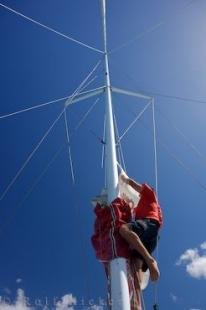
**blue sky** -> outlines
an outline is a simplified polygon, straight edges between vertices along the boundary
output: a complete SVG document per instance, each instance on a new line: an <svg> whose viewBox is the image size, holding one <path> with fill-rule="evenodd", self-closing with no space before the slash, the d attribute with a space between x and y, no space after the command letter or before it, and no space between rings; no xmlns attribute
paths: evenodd
<svg viewBox="0 0 206 310"><path fill-rule="evenodd" d="M205 40L206 30L205 1L178 1L160 0L140 1L132 0L126 2L115 0L108 3L108 50L114 50L109 59L112 85L154 95L156 110L159 197L164 214L164 226L162 230L159 248L159 260L161 276L158 286L158 302L161 309L206 310L205 288L206 274L205 219L206 179L204 171L206 164L205 127L206 99L206 59L206 45ZM30 307L43 308L34 303L39 299L44 304L47 297L50 309L64 309L65 305L76 303L75 309L101 309L99 298L106 299L106 281L102 266L96 260L90 241L93 230L94 217L90 200L104 186L104 171L101 167L101 139L103 131L104 101L101 97L79 129L75 129L95 100L91 99L70 107L67 111L68 123L71 140L71 148L76 184L72 184L67 141L63 116L56 124L0 203L0 243L1 247L0 296L16 310L19 303L23 310ZM1 73L0 116L71 95L101 58L101 54L62 37L14 14L0 6L0 35L1 39L0 60ZM60 32L99 49L103 49L99 2L95 0L85 1L81 0L69 1L44 0L28 1L0 0L1 3ZM65 100L17 115L0 119L1 146L0 177L0 190L2 194L17 172L63 109ZM155 187L154 152L152 130L152 111L150 106L121 142L128 174L140 182L147 182ZM121 134L144 107L145 102L114 94L113 103L119 129ZM152 284L144 293L146 307L150 310L154 300L154 288ZM96 78L87 89L102 86L104 79L101 64ZM25 307L25 296L32 303ZM0 310L7 306L0 301ZM54 305L54 299L59 300L59 304Z"/></svg>

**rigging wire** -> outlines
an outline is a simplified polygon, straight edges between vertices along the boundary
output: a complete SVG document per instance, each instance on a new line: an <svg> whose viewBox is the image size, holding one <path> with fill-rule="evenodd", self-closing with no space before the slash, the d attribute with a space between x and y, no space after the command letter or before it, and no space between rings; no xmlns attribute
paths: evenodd
<svg viewBox="0 0 206 310"><path fill-rule="evenodd" d="M89 287L89 283L91 282L88 275L89 265L88 255L85 253L87 253L86 248L85 241L83 237L84 236L83 231L82 229L83 225L80 225L80 241L82 254L81 256L86 258L80 261L84 262L82 263L82 267L84 270L84 274L86 275L84 278L85 286L87 293L88 296L91 296L91 293ZM75 204L76 214L78 221L80 221L80 217L82 213L83 212L78 211L80 210L79 205L80 205L79 201L79 197L81 196L77 191L76 185L74 181L74 174L73 172L73 177L74 191L76 192L75 197L77 197L77 201ZM87 117L95 106L99 100L99 98L98 97L88 110L80 121L75 128L75 132L81 126ZM67 140L69 147L70 163L71 171L73 171L73 167L71 158L70 141L68 132L68 128L66 114L66 109L65 112L65 123L67 136Z"/></svg>
<svg viewBox="0 0 206 310"><path fill-rule="evenodd" d="M169 119L161 110L160 112L159 106L158 108L156 104L156 111L164 117L167 121L179 134L190 148L205 161L206 161L206 158L204 154L191 142L190 141L182 131L175 125ZM202 104L206 104L206 101L188 98L185 97L175 96L168 95L155 92L148 91L144 90L139 90L139 88L138 87L138 91L159 97L163 97L173 99L181 100L185 101L198 103ZM135 85L137 85L137 80L133 77L127 73L124 72L124 77L125 75L134 82L135 82ZM120 69L119 72L121 73ZM136 114L134 113L133 113L134 115Z"/></svg>
<svg viewBox="0 0 206 310"><path fill-rule="evenodd" d="M98 102L99 100L99 98L97 98L93 104L92 104L88 110L84 115L82 118L75 127L74 130L75 131L77 131L79 128L84 122L88 116L92 111Z"/></svg>
<svg viewBox="0 0 206 310"><path fill-rule="evenodd" d="M96 99L96 100L90 107L83 116L81 120L79 122L75 127L71 133L70 137L70 141L72 137L75 133L82 125L85 121L88 116L92 111L96 105L99 100L99 98ZM91 129L87 129L89 133L93 135L98 141L100 143L104 145L105 143L103 139ZM75 115L77 114L73 112Z"/></svg>
<svg viewBox="0 0 206 310"><path fill-rule="evenodd" d="M128 41L115 48L110 51L109 50L109 54L112 54L124 48L138 40L144 37L145 35L150 33L157 29L165 23L162 22L160 22L152 26L146 30L142 32L137 35L132 39L131 39Z"/></svg>
<svg viewBox="0 0 206 310"><path fill-rule="evenodd" d="M43 107L51 104L59 102L60 101L67 100L72 96L66 96L68 97L64 97L57 99L56 99L46 102L45 103L30 107L20 110L3 115L0 115L0 119L8 118L8 117L12 116L29 111ZM81 90L82 91L90 85L97 77L96 75L95 77L88 82ZM83 92L80 93L83 94L87 94L85 93L90 92L90 90Z"/></svg>
<svg viewBox="0 0 206 310"><path fill-rule="evenodd" d="M143 109L136 117L124 132L119 138L120 139L116 142L119 143L126 134L135 124L142 116L149 106L150 106L151 102L150 100L149 102Z"/></svg>
<svg viewBox="0 0 206 310"><path fill-rule="evenodd" d="M156 92L139 88L138 82L132 75L127 72L121 70L118 68L120 67L115 64L114 59L110 60L110 64L112 61L112 65L116 66L115 67L122 76L122 77L126 77L125 76L133 82L137 88L137 92L143 93L149 96L154 96L166 98L179 100L193 103L206 104L206 100L203 100L181 96L172 95L168 94L164 94L160 92Z"/></svg>
<svg viewBox="0 0 206 310"><path fill-rule="evenodd" d="M157 137L157 142L163 147L170 157L174 159L192 178L205 192L206 190L206 186L202 183L198 177L196 177L192 170L183 163L174 153L170 152L169 148L168 147L163 141L158 138ZM142 120L140 120L140 123L143 127L151 132L151 130L144 124Z"/></svg>
<svg viewBox="0 0 206 310"><path fill-rule="evenodd" d="M159 190L158 181L158 166L157 147L157 138L156 127L155 108L155 102L153 97L152 102L152 114L153 132L153 137L154 155L154 163L155 181L155 189L157 197L157 201L158 199L158 188ZM157 305L158 303L158 282L155 282L154 285L154 305ZM156 257L157 263L159 260L159 239L157 235L157 244L155 252L156 253Z"/></svg>
<svg viewBox="0 0 206 310"><path fill-rule="evenodd" d="M85 241L85 234L83 230L85 226L84 218L82 216L82 210L80 209L82 206L82 202L80 201L80 197L84 196L78 191L77 186L78 185L74 184L73 189L74 197L76 198L75 205L75 210L77 222L79 226L78 229L79 235L78 233L79 239L78 237L79 242L81 257L80 261L81 263L84 276L83 279L82 284L82 286L84 282L85 291L87 295L89 301L92 297L90 283L92 283L91 278L91 273L89 273L89 270L91 270L91 264L89 264L88 248Z"/></svg>
<svg viewBox="0 0 206 310"><path fill-rule="evenodd" d="M155 188L157 196L157 200L158 198L158 164L157 151L157 147L156 130L156 125L155 112L155 108L154 97L152 100L152 113L153 129L153 137L154 153L154 162L155 178Z"/></svg>
<svg viewBox="0 0 206 310"><path fill-rule="evenodd" d="M58 35L76 43L82 46L97 52L99 53L103 53L104 52L96 48L82 42L73 38L73 37L66 35L52 28L29 17L9 7L1 3L0 2L0 6L9 11L10 12L11 12L39 26Z"/></svg>
<svg viewBox="0 0 206 310"><path fill-rule="evenodd" d="M6 195L12 186L21 174L23 171L25 167L26 167L33 157L43 142L49 134L58 121L64 113L65 107L60 113L56 119L53 122L49 128L40 140L36 146L33 150L29 155L26 160L20 168L14 177L3 192L0 197L0 200L1 202Z"/></svg>
<svg viewBox="0 0 206 310"><path fill-rule="evenodd" d="M96 80L98 76L97 75L91 79L83 88L84 89L88 87L94 80ZM88 91L89 93L89 90Z"/></svg>
<svg viewBox="0 0 206 310"><path fill-rule="evenodd" d="M173 123L171 121L161 110L160 112L160 109L156 107L156 111L165 118L168 124L170 124L170 125L183 139L188 147L190 147L200 158L204 160L205 163L206 161L206 156L191 142L190 141L182 131Z"/></svg>
<svg viewBox="0 0 206 310"><path fill-rule="evenodd" d="M188 102L195 103L206 104L206 101L204 100L195 99L186 97L178 96L171 95L159 93L160 92L152 92L144 90L141 91L148 93L146 94L149 94L155 96L167 98L171 99L175 99Z"/></svg>
<svg viewBox="0 0 206 310"><path fill-rule="evenodd" d="M1 238L2 234L5 230L11 223L15 217L17 213L18 210L23 206L25 202L29 197L35 189L39 184L43 177L47 172L52 165L61 153L66 146L66 144L64 144L60 146L60 147L55 153L54 155L45 167L40 174L34 181L29 188L28 188L23 197L17 205L15 209L10 213L10 216L7 221L5 221L3 225L0 228L0 236Z"/></svg>
<svg viewBox="0 0 206 310"><path fill-rule="evenodd" d="M100 65L102 61L102 59L100 59L89 73L86 77L80 84L73 93L71 97L65 102L65 107L67 108L72 102L73 98L79 94L82 88L82 86L83 88L85 83L86 85L86 83L90 77L97 69Z"/></svg>
<svg viewBox="0 0 206 310"><path fill-rule="evenodd" d="M205 192L206 190L206 186L202 183L198 177L196 177L192 170L183 163L174 153L170 152L169 148L167 146L160 138L156 138L158 143L162 146L169 155L172 158L187 172L190 176ZM151 133L151 131L145 123L140 119L140 124ZM134 111L133 114L135 114Z"/></svg>
<svg viewBox="0 0 206 310"><path fill-rule="evenodd" d="M49 105L56 103L60 101L66 100L70 99L72 95L70 96L64 97L57 99L52 100L45 103L30 107L24 109L9 113L10 114L0 115L0 119L8 118L8 117L23 113L29 111L33 110ZM81 93L78 94L81 95L89 93L92 90L88 90L83 92L83 90L89 86L98 76L97 75L89 81L85 86L81 88Z"/></svg>
<svg viewBox="0 0 206 310"><path fill-rule="evenodd" d="M64 110L64 120L66 132L66 134L68 145L69 157L70 165L70 169L72 178L73 184L75 183L75 179L74 174L73 164L71 152L70 140L68 126L67 118L66 114L66 110Z"/></svg>
<svg viewBox="0 0 206 310"><path fill-rule="evenodd" d="M97 69L101 62L101 60L100 59L97 63L86 77L80 84L76 89L71 96L67 102L66 100L67 106L65 105L64 109L63 109L55 120L40 140L36 146L33 150L29 155L26 160L17 172L13 179L11 181L3 192L1 196L0 197L0 202L4 198L10 189L16 181L23 171L25 167L26 167L33 157L43 142L49 134L58 121L61 117L68 106L68 105L72 103L72 101L74 98L81 90L84 85L88 80L95 70Z"/></svg>
<svg viewBox="0 0 206 310"><path fill-rule="evenodd" d="M143 38L146 34L149 34L164 25L174 17L176 17L177 14L179 14L179 11L189 7L194 1L195 0L191 0L187 2L184 7L180 9L176 12L171 15L170 13L170 17L168 21L166 20L161 21L152 26L146 30L138 34L133 38L117 47L113 49L108 53L111 54L120 50L123 48L124 48L138 40Z"/></svg>
<svg viewBox="0 0 206 310"><path fill-rule="evenodd" d="M121 142L120 140L118 127L115 112L114 115L114 123L115 127L116 139L117 143L116 144L118 148L117 149L119 153L120 165L123 166L124 171L127 172L126 166L123 153Z"/></svg>
<svg viewBox="0 0 206 310"><path fill-rule="evenodd" d="M7 228L12 222L15 218L19 209L21 209L24 205L26 201L37 187L44 176L55 161L66 147L66 143L64 143L56 152L49 162L45 167L41 173L34 181L32 184L25 193L24 197L22 199L17 205L15 209L10 213L10 217L8 219L0 228L0 238L1 238ZM88 280L88 272L86 271L90 269L89 268L88 255L86 255L87 251L86 252L85 242L83 239L82 225L80 225L80 237L81 241L82 257L83 257L87 258L83 260L83 263L84 275L87 275L84 278L86 290L89 291L89 283L92 282ZM80 213L78 209L76 212L78 220L79 222L80 217ZM77 195L75 195L75 197L80 197ZM78 207L76 209L80 207L78 205ZM89 296L88 291L87 294ZM90 295L91 297L91 292Z"/></svg>
<svg viewBox="0 0 206 310"><path fill-rule="evenodd" d="M66 97L64 97L50 101L49 101L45 103L41 104L31 107L25 108L21 110L10 113L9 114L1 115L0 118L1 119L7 118L11 116L19 114L25 112L40 108L51 104L56 103L60 101L66 100L70 97L68 96Z"/></svg>

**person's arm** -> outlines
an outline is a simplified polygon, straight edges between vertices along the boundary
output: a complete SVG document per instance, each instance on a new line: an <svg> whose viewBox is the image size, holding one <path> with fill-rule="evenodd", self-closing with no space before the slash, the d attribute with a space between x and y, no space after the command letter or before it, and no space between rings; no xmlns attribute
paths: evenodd
<svg viewBox="0 0 206 310"><path fill-rule="evenodd" d="M136 182L132 179L127 177L123 174L121 176L122 181L129 185L135 190L139 193L141 193L142 189L142 185Z"/></svg>

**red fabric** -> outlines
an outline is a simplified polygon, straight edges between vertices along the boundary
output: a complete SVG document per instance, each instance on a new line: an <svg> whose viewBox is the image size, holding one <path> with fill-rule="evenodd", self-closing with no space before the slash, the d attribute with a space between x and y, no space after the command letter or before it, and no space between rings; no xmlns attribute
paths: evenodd
<svg viewBox="0 0 206 310"><path fill-rule="evenodd" d="M110 260L116 257L122 257L129 258L130 254L128 245L124 239L120 236L119 231L120 226L125 223L130 222L131 218L131 213L130 208L126 202L120 198L116 198L109 207L101 207L98 203L94 210L96 214L95 227L95 232L91 239L94 248L98 259L105 262Z"/></svg>
<svg viewBox="0 0 206 310"><path fill-rule="evenodd" d="M163 219L162 218L162 214L154 189L153 189L148 185L143 183L142 188L140 195L140 200L138 204L137 208L135 208L135 218L138 219L148 218L157 220L161 227Z"/></svg>
<svg viewBox="0 0 206 310"><path fill-rule="evenodd" d="M96 218L94 228L95 228L95 232L91 239L94 249L95 249L97 258L103 262L107 262L116 257L122 257L129 258L130 254L128 245L125 240L121 237L119 233L119 229L123 223L127 223L131 221L131 211L129 206L124 200L120 198L116 198L109 207L101 207L98 203L94 210L96 214ZM147 184L143 184L142 187L141 196L137 208L134 209L136 219L148 218L157 220L161 227L162 223L162 215L161 210L156 197L155 191Z"/></svg>

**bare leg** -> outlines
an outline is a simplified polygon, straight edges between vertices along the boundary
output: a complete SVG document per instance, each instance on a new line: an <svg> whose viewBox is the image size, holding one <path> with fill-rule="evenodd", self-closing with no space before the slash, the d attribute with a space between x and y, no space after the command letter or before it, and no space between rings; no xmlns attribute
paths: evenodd
<svg viewBox="0 0 206 310"><path fill-rule="evenodd" d="M142 272L141 267L142 269L142 264L143 264L142 260L138 259L139 258L132 257L130 263L134 279L134 284L136 296L134 304L132 309L138 310L142 310L141 303L141 288Z"/></svg>
<svg viewBox="0 0 206 310"><path fill-rule="evenodd" d="M152 281L157 281L160 275L160 274L157 263L155 260L149 253L143 244L138 236L134 232L130 230L129 225L130 224L123 224L120 229L120 231L119 231L122 237L127 241L129 245L139 253L145 260L147 264L150 271L150 277Z"/></svg>

